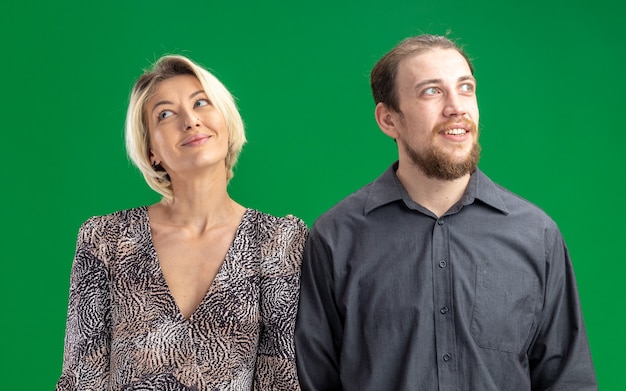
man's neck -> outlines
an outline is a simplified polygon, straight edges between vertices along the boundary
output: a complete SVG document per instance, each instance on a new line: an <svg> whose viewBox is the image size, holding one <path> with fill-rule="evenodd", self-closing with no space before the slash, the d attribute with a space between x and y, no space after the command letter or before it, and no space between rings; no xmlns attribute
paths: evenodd
<svg viewBox="0 0 626 391"><path fill-rule="evenodd" d="M445 180L433 178L426 176L421 169L415 166L400 163L396 173L397 176L412 200L429 210L439 217L446 213L449 209L461 199L466 189L470 179L470 173L464 176L454 180Z"/></svg>

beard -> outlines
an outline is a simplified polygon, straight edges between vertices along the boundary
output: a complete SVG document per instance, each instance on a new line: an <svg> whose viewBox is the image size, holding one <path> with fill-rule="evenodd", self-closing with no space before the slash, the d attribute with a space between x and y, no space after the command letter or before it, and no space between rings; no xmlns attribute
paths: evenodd
<svg viewBox="0 0 626 391"><path fill-rule="evenodd" d="M460 161L454 161L450 155L442 149L432 144L422 152L418 152L410 147L407 143L402 143L408 156L415 165L421 169L426 176L435 179L451 181L472 173L476 170L480 155L481 149L476 137L475 137L471 150L464 160ZM449 129L451 125L460 122L457 120L453 120L439 125L434 128L433 133L435 136L445 129ZM478 136L477 127L473 122L468 120L463 120L473 134Z"/></svg>

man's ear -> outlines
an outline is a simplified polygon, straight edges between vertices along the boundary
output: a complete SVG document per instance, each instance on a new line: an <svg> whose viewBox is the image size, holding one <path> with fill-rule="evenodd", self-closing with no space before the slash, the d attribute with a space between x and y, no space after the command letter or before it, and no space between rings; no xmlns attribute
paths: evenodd
<svg viewBox="0 0 626 391"><path fill-rule="evenodd" d="M399 119L399 115L385 104L380 102L376 105L375 112L375 117L379 127L385 134L394 139L398 138L398 132L397 128Z"/></svg>

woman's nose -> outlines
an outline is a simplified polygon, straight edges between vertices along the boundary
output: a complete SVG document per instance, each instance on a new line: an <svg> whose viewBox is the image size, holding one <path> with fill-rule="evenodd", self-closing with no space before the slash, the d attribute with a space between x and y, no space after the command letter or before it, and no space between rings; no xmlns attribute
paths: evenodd
<svg viewBox="0 0 626 391"><path fill-rule="evenodd" d="M183 123L183 128L186 132L187 131L195 127L200 125L200 121L197 115L194 115L194 113L190 113L185 116Z"/></svg>

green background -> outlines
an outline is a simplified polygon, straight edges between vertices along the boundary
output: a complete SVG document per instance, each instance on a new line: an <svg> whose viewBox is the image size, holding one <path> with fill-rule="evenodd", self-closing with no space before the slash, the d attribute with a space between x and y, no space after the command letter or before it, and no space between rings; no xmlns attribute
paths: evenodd
<svg viewBox="0 0 626 391"><path fill-rule="evenodd" d="M3 390L51 390L61 369L69 275L78 226L88 217L158 201L126 158L123 143L123 124L130 88L143 69L164 53L183 53L211 69L237 97L249 138L230 186L231 195L242 204L278 215L295 214L311 225L319 215L348 194L377 177L396 158L395 144L376 127L367 75L375 61L402 38L424 32L442 34L450 31L474 58L480 103L483 154L480 166L491 178L544 208L560 225L573 258L594 361L601 390L624 390L625 342L624 276L625 166L624 95L626 91L624 11L617 1L473 1L329 0L283 2L267 1L70 1L8 2L0 16L2 94L2 179L0 292L2 297L1 380Z"/></svg>

